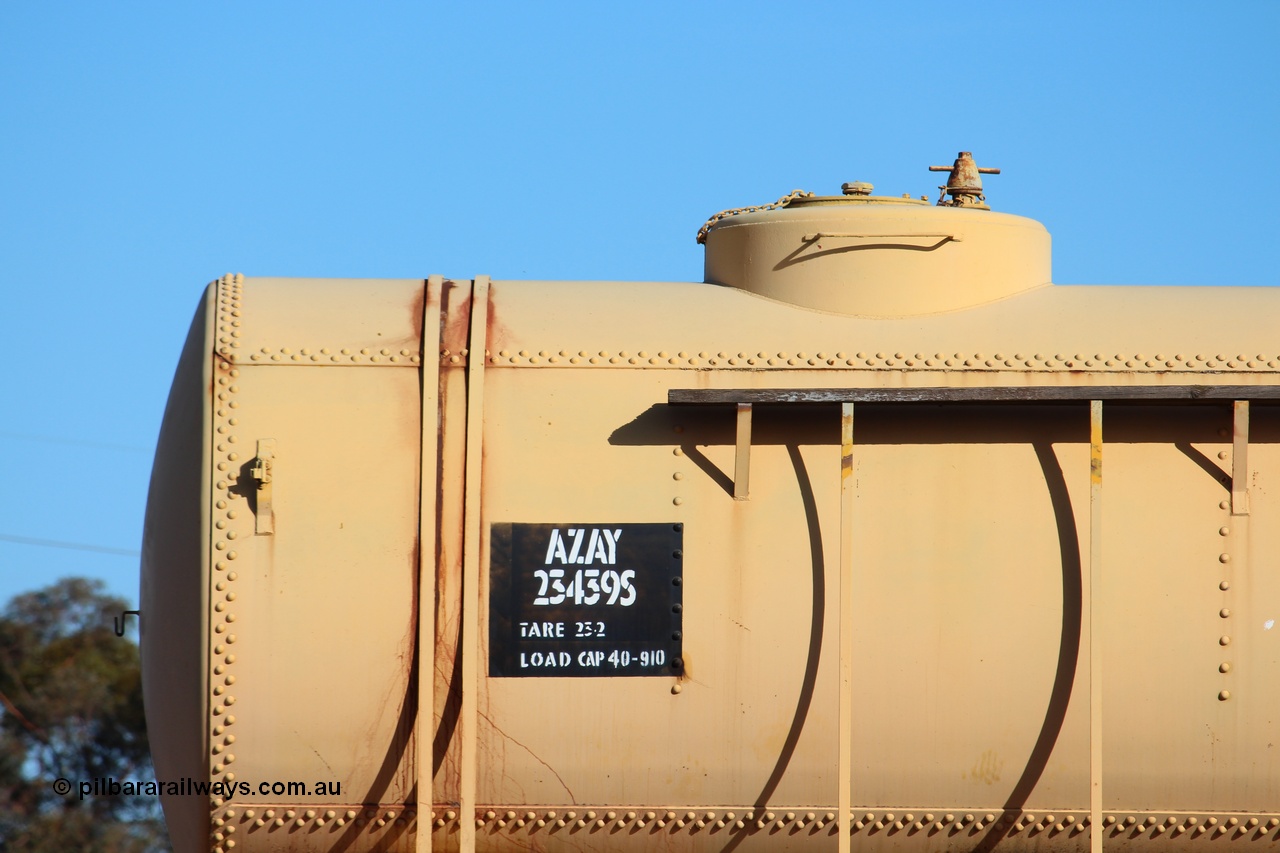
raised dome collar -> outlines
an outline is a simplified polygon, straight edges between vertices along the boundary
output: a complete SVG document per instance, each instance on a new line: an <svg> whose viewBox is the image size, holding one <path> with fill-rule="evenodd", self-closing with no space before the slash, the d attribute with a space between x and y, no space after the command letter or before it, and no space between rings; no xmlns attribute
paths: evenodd
<svg viewBox="0 0 1280 853"><path fill-rule="evenodd" d="M998 171L977 168L968 152L962 152L936 205L930 206L924 198L871 195L871 184L845 183L843 195L821 196L796 190L773 204L729 210L713 216L698 234L706 246L705 280L808 308L861 316L915 316L972 307L1050 284L1050 235L1038 221L989 211L978 174Z"/></svg>

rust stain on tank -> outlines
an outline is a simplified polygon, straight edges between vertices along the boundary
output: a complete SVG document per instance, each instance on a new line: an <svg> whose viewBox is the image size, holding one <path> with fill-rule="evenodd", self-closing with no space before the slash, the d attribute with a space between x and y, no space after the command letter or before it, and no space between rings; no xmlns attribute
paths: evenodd
<svg viewBox="0 0 1280 853"><path fill-rule="evenodd" d="M486 338L488 351L494 355L507 348L512 337L511 333L500 317L501 312L501 287L491 283L488 298L488 312L486 318Z"/></svg>
<svg viewBox="0 0 1280 853"><path fill-rule="evenodd" d="M1000 781L1004 764L1003 760L998 758L994 750L989 749L984 751L974 763L970 770L961 776L969 779L982 782L990 786Z"/></svg>
<svg viewBox="0 0 1280 853"><path fill-rule="evenodd" d="M470 321L471 299L471 283L461 284L447 279L443 285L440 341L441 367L446 368L462 366L464 362L459 356L467 347ZM456 362L452 357L459 357Z"/></svg>
<svg viewBox="0 0 1280 853"><path fill-rule="evenodd" d="M412 339L421 340L423 332L422 327L424 312L426 293L425 283L424 288L417 289L409 307L410 317L410 322L412 330Z"/></svg>

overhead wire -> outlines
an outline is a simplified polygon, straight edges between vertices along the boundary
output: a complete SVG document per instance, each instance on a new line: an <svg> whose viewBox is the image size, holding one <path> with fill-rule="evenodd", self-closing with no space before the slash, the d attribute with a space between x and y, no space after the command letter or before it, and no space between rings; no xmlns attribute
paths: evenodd
<svg viewBox="0 0 1280 853"><path fill-rule="evenodd" d="M57 548L132 557L139 557L141 551L93 544L20 536L10 534L0 533L0 541L7 541L31 546Z"/></svg>
<svg viewBox="0 0 1280 853"><path fill-rule="evenodd" d="M136 453L144 453L151 452L150 448L138 446L100 442L51 436L0 431L0 438L4 438L84 447L96 449Z"/></svg>

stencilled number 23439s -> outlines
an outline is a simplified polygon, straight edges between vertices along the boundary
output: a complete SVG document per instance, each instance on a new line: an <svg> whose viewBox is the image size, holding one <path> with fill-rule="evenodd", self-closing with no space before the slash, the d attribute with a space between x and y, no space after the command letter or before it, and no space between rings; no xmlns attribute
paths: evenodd
<svg viewBox="0 0 1280 853"><path fill-rule="evenodd" d="M635 601L638 593L632 582L636 573L632 570L622 570L576 569L566 583L566 569L556 568L535 570L534 574L540 585L533 604L547 606L563 604L567 601L577 605L610 605L631 606Z"/></svg>

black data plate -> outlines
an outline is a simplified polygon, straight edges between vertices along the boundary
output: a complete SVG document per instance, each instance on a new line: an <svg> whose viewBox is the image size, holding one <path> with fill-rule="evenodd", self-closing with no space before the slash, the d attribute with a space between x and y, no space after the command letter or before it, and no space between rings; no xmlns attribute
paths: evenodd
<svg viewBox="0 0 1280 853"><path fill-rule="evenodd" d="M608 677L681 675L683 524L587 523L542 524L502 523L492 525L490 544L490 677Z"/></svg>

